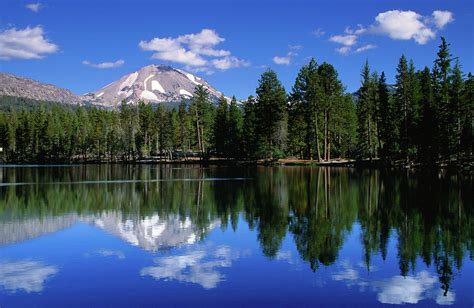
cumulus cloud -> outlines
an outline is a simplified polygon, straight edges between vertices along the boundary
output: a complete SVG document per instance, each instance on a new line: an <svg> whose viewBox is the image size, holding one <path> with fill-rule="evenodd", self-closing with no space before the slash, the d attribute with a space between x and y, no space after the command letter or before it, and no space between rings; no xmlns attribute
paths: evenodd
<svg viewBox="0 0 474 308"><path fill-rule="evenodd" d="M155 259L156 266L146 267L141 270L141 276L150 276L157 280L173 280L197 284L206 289L211 289L216 287L226 277L217 269L231 267L233 260L240 258L239 253L233 253L229 246L220 246L209 252L202 250L191 251L180 255L159 258Z"/></svg>
<svg viewBox="0 0 474 308"><path fill-rule="evenodd" d="M292 51L290 51L285 55L287 56L274 56L272 59L273 62L278 65L289 65L292 63L294 56L295 58L298 54Z"/></svg>
<svg viewBox="0 0 474 308"><path fill-rule="evenodd" d="M57 52L59 48L56 44L50 42L44 35L44 30L40 25L32 28L28 27L24 29L11 28L0 32L0 59L5 60L16 59L42 59L45 55Z"/></svg>
<svg viewBox="0 0 474 308"><path fill-rule="evenodd" d="M32 3L25 5L26 8L36 13L40 11L39 10L43 7L42 6L39 2L35 3Z"/></svg>
<svg viewBox="0 0 474 308"><path fill-rule="evenodd" d="M45 281L55 275L59 270L54 266L46 265L40 262L35 261L23 260L24 261L6 262L0 262L0 286L6 290L11 292L15 292L19 290L22 290L28 293L35 292L41 292Z"/></svg>
<svg viewBox="0 0 474 308"><path fill-rule="evenodd" d="M395 40L413 40L417 43L422 45L435 38L437 31L442 29L448 24L454 21L453 12L436 10L429 16L424 16L413 11L391 10L379 13L375 18L375 21L371 26L365 27L359 24L355 30L350 27L345 27L344 34L331 36L329 40L332 42L344 45L334 50L343 55L347 55L351 53L360 53L377 47L373 44L367 44L357 47L359 39L361 35L374 34L385 35Z"/></svg>
<svg viewBox="0 0 474 308"><path fill-rule="evenodd" d="M239 59L232 55L230 51L215 47L225 41L217 32L211 29L204 29L197 33L181 35L177 37L172 37L162 38L158 37L148 41L140 41L139 46L142 50L154 52L151 58L155 59L174 62L185 65L189 70L212 72L215 70L225 70L238 67L247 66L249 62Z"/></svg>
<svg viewBox="0 0 474 308"><path fill-rule="evenodd" d="M114 62L93 63L92 63L87 60L82 61L82 64L88 66L96 68L104 69L111 68L116 68L122 66L125 62L125 61L120 59Z"/></svg>
<svg viewBox="0 0 474 308"><path fill-rule="evenodd" d="M423 22L423 16L413 11L406 11L392 10L377 14L376 19L376 24L372 26L372 31L376 33L387 35L391 38L397 40L408 40L412 39L419 44L426 44L431 39L435 38L435 32L428 25Z"/></svg>
<svg viewBox="0 0 474 308"><path fill-rule="evenodd" d="M432 14L433 21L436 26L438 29L442 29L449 23L453 22L454 20L452 12L436 10Z"/></svg>

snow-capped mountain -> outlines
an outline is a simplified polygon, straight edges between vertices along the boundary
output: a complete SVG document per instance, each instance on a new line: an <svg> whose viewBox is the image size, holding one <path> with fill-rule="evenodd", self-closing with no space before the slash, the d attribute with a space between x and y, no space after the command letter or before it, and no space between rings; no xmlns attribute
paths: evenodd
<svg viewBox="0 0 474 308"><path fill-rule="evenodd" d="M209 91L211 100L216 101L222 94L203 79L187 72L163 65L150 65L144 67L113 82L94 92L85 94L84 96L85 100L97 105L108 107L115 107L124 100L129 103L136 103L139 101L144 101L148 103L170 103L179 102L185 99L190 99L197 85L202 85Z"/></svg>

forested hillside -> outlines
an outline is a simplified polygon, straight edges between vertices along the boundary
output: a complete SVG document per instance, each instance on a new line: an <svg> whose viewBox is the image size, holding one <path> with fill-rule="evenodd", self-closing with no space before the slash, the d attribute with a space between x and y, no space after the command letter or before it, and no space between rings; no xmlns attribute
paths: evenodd
<svg viewBox="0 0 474 308"><path fill-rule="evenodd" d="M266 70L258 82L255 97L251 96L240 105L234 97L230 103L223 96L217 106L211 103L208 91L202 85L197 86L189 105L184 100L178 108L168 109L161 106L156 107L142 102L136 105L122 104L118 110L103 110L91 107L70 108L53 105L18 108L11 103L0 110L0 159L7 162L63 162L92 160L111 161L132 161L154 157L172 159L198 156L204 159L214 157L243 160L270 159L289 157L330 162L333 158L380 159L388 163L394 162L432 164L441 161L459 161L472 159L473 143L474 78L471 73L464 74L459 60L450 54L448 44L443 37L432 68L417 69L414 63L402 55L399 61L394 89L389 91L385 74L372 71L367 61L361 71L361 85L356 99L346 91L334 67L327 63L318 63L313 59L300 69L290 93L285 90L274 71Z"/></svg>

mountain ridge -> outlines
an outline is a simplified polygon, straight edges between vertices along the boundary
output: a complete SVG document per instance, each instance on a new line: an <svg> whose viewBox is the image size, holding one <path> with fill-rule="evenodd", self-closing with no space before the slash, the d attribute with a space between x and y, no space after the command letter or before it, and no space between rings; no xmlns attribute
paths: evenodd
<svg viewBox="0 0 474 308"><path fill-rule="evenodd" d="M146 103L159 104L179 103L183 100L190 100L196 87L202 84L209 92L211 101L215 102L223 94L202 78L182 70L165 65L151 64L125 75L97 90L81 95L76 95L72 91L54 85L48 84L26 77L0 72L0 96L19 97L38 101L57 102L66 104L91 105L107 108L116 108L123 101L132 104L142 101Z"/></svg>

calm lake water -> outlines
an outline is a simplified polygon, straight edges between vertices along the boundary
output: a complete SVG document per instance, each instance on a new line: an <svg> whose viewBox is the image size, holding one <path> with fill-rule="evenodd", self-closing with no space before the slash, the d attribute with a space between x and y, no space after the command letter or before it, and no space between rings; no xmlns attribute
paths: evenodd
<svg viewBox="0 0 474 308"><path fill-rule="evenodd" d="M227 167L86 165L88 166L0 167L0 307L59 306L223 306L367 306L417 304L425 306L444 305L472 307L474 303L474 212L472 179L438 173L420 175L340 168L290 167Z"/></svg>

